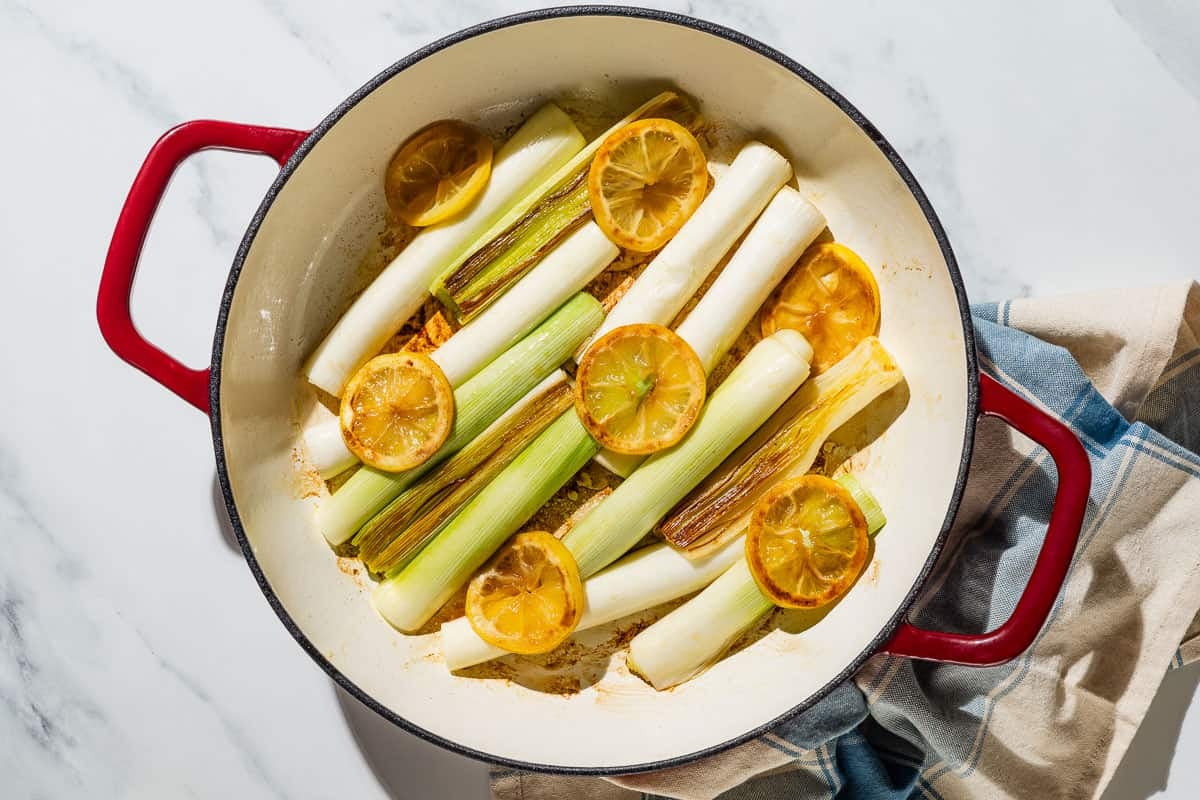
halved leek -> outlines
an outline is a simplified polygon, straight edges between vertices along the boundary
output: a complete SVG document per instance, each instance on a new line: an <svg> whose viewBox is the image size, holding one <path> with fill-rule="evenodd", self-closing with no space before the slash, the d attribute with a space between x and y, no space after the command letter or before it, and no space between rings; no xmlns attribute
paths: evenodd
<svg viewBox="0 0 1200 800"><path fill-rule="evenodd" d="M561 241L535 268L494 304L457 332L430 355L455 387L475 374L497 355L534 327L570 297L581 290L617 257L619 250L594 223L588 222Z"/></svg>
<svg viewBox="0 0 1200 800"><path fill-rule="evenodd" d="M715 546L745 529L754 506L769 487L780 480L807 472L829 435L885 391L901 382L904 374L876 337L868 337L839 362L807 383L765 423L763 427L671 511L657 529L673 545L702 553L705 544L713 541Z"/></svg>
<svg viewBox="0 0 1200 800"><path fill-rule="evenodd" d="M573 410L569 410L552 423L452 519L424 549L398 574L380 584L374 595L376 608L393 626L404 632L415 632L456 592L499 546L591 458L599 448L583 428Z"/></svg>
<svg viewBox="0 0 1200 800"><path fill-rule="evenodd" d="M503 294L509 285L535 264L564 237L588 221L591 215L585 171L581 171L552 191L530 210L528 214L468 258L462 266L434 289L436 296L458 321L468 321Z"/></svg>
<svg viewBox="0 0 1200 800"><path fill-rule="evenodd" d="M743 554L744 542L738 538L704 559L690 559L664 544L649 546L631 553L585 582L586 607L576 630L586 630L687 595L702 589L724 572ZM462 617L443 624L440 630L440 645L447 667L452 670L462 669L508 654L504 650L489 644L479 637L466 619Z"/></svg>
<svg viewBox="0 0 1200 800"><path fill-rule="evenodd" d="M825 218L818 209L792 188L785 186L776 193L712 285L676 331L695 351L707 372L711 372L726 353L772 291L826 226ZM616 453L606 450L597 455L597 462L625 479L644 461L644 457Z"/></svg>
<svg viewBox="0 0 1200 800"><path fill-rule="evenodd" d="M640 633L631 641L627 661L629 668L657 689L662 690L687 681L718 660L739 637L765 617L776 606L760 590L743 555L723 574L699 594ZM870 505L878 509L878 503L856 480L840 481L862 507ZM868 533L875 534L886 522L881 513L868 522ZM724 544L718 552L725 553L731 544L744 542L742 537Z"/></svg>
<svg viewBox="0 0 1200 800"><path fill-rule="evenodd" d="M376 591L376 607L399 630L417 630L451 596L504 540L513 533L600 449L580 423L573 410L568 410L470 502L401 573L389 579ZM699 285L792 174L789 163L766 145L751 143L744 147L705 202L655 258L610 313L629 321L669 324ZM527 464L540 464L543 473L530 473ZM718 213L702 213L709 204L717 206ZM637 290L646 281L652 290ZM524 516L513 513L514 508L525 510ZM576 465L576 459L586 452L584 461Z"/></svg>
<svg viewBox="0 0 1200 800"><path fill-rule="evenodd" d="M685 104L675 92L664 92L651 99L591 142L518 202L433 280L430 289L461 323L470 320L504 292L511 283L520 278L559 240L587 220L590 215L586 178L591 159L609 134L637 119L669 113L671 108L682 109Z"/></svg>
<svg viewBox="0 0 1200 800"><path fill-rule="evenodd" d="M381 574L403 567L453 514L507 465L538 434L573 403L572 392L564 372L557 370L466 446L402 493L363 527L355 538L360 558L372 573Z"/></svg>
<svg viewBox="0 0 1200 800"><path fill-rule="evenodd" d="M585 293L579 293L565 303L537 328L502 354L476 375L455 390L455 419L450 438L432 458L419 467L401 473L387 473L367 467L361 468L318 509L318 524L328 541L336 546L344 543L365 523L425 472L466 445L562 363L603 319L603 309L599 302Z"/></svg>
<svg viewBox="0 0 1200 800"><path fill-rule="evenodd" d="M757 343L707 401L694 425L679 443L651 457L614 490L612 494L564 537L563 542L575 557L582 577L589 577L621 556L652 528L680 500L760 426L807 378L813 350L801 334L785 328Z"/></svg>
<svg viewBox="0 0 1200 800"><path fill-rule="evenodd" d="M468 247L472 240L503 216L508 209L549 177L584 146L585 141L569 117L553 104L548 104L531 116L497 152L488 185L466 213L428 228L417 235L354 302L310 357L305 373L312 384L336 396L359 367L380 350L389 338L417 311L428 294L428 283Z"/></svg>

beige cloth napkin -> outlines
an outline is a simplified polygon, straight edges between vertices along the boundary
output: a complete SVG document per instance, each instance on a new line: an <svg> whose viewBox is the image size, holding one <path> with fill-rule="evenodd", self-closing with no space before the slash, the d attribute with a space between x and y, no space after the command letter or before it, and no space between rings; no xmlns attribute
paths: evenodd
<svg viewBox="0 0 1200 800"><path fill-rule="evenodd" d="M931 664L887 656L871 658L853 681L866 701L868 716L857 729L814 746L801 746L803 719L731 750L679 768L611 779L533 775L508 771L493 773L493 796L502 800L621 800L656 796L692 799L873 797L992 798L1098 797L1120 762L1167 669L1200 659L1200 522L1200 317L1200 285L1180 285L985 305L974 308L982 368L1069 423L1081 436L1093 461L1093 490L1076 559L1052 617L1029 652L1012 664L986 669ZM912 615L916 621L969 631L986 630L1004 619L1027 579L1042 529L1053 483L1046 453L1001 423L984 419L979 428L970 479L952 538ZM978 564L991 564L991 573L981 580ZM978 609L980 589L991 594Z"/></svg>

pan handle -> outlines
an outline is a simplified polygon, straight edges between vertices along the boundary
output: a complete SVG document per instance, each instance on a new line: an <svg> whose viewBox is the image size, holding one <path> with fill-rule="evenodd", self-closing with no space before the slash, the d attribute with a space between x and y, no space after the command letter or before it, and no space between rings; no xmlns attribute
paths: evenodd
<svg viewBox="0 0 1200 800"><path fill-rule="evenodd" d="M130 314L130 296L136 268L151 220L175 170L186 158L204 149L217 148L267 155L282 166L307 135L304 131L265 127L210 120L184 122L167 131L152 147L134 180L119 217L109 247L98 290L97 316L102 335L114 353L205 413L209 413L209 369L191 369L147 341L136 329Z"/></svg>
<svg viewBox="0 0 1200 800"><path fill-rule="evenodd" d="M1083 446L1067 426L986 375L981 374L980 412L1001 419L1045 448L1054 460L1058 475L1058 486L1043 545L1028 582L1010 618L992 632L976 635L929 631L904 621L881 652L913 658L973 666L991 666L1012 660L1029 648L1047 619L1065 579L1074 554L1085 512L1091 485L1091 466Z"/></svg>

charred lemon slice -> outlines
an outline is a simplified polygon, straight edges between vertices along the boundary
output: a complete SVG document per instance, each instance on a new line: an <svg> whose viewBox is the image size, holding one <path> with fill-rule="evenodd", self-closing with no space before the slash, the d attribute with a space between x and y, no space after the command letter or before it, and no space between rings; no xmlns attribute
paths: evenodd
<svg viewBox="0 0 1200 800"><path fill-rule="evenodd" d="M751 572L763 593L778 605L795 608L816 608L835 600L850 587L863 569L869 550L868 525L861 510L849 492L835 481L820 475L806 475L776 486L760 501L752 515L746 541L746 556Z"/></svg>
<svg viewBox="0 0 1200 800"><path fill-rule="evenodd" d="M403 143L392 157L385 174L385 194L390 207L401 220L413 226L428 226L444 220L463 210L484 188L490 176L493 148L490 139L477 129L458 121L446 120L433 123L419 131Z"/></svg>
<svg viewBox="0 0 1200 800"><path fill-rule="evenodd" d="M441 369L429 357L422 354L404 352L375 357L362 366L348 384L342 395L340 417L343 436L348 448L367 465L386 471L400 471L420 465L436 452L450 435L454 414L454 399L451 387Z"/></svg>
<svg viewBox="0 0 1200 800"><path fill-rule="evenodd" d="M871 271L853 250L839 243L823 243L809 247L782 285L764 308L760 324L763 337L783 328L795 329L807 338L814 350L812 373L817 374L840 360L863 339L876 333L880 318L880 301L878 285Z"/></svg>
<svg viewBox="0 0 1200 800"><path fill-rule="evenodd" d="M666 119L652 118L634 122L616 131L602 143L592 162L588 178L588 192L595 221L615 244L632 251L647 252L660 248L677 232L704 199L708 179L705 156L694 136L680 124Z"/></svg>
<svg viewBox="0 0 1200 800"><path fill-rule="evenodd" d="M517 533L469 583L466 599L466 616L474 631L486 642L513 653L532 654L548 652L568 637L578 624L584 605L584 592L581 578L573 557L564 545L551 534L543 531Z"/></svg>
<svg viewBox="0 0 1200 800"><path fill-rule="evenodd" d="M698 356L682 338L663 326L650 324L635 324L615 328L591 345L581 360L576 374L575 397L576 410L583 425L602 446L619 453L648 454L668 447L680 440L696 420L706 396L706 374Z"/></svg>

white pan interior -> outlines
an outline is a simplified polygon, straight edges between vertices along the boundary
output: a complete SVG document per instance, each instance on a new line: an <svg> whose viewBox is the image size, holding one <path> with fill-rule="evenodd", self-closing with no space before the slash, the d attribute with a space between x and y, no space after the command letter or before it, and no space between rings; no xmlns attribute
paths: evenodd
<svg viewBox="0 0 1200 800"><path fill-rule="evenodd" d="M913 587L937 539L953 493L964 445L968 383L962 317L949 271L930 226L906 184L882 152L841 109L790 71L749 48L709 33L653 19L589 16L545 19L492 30L429 55L384 82L345 113L309 152L278 193L248 251L232 300L221 357L219 409L228 481L242 526L272 593L313 648L360 691L414 727L489 757L552 768L600 768L614 771L680 757L721 745L784 714L825 686L868 649ZM330 552L313 523L313 500L306 497L293 469L298 369L344 305L359 259L378 231L383 203L380 173L398 142L432 119L462 117L501 124L562 93L591 92L618 108L632 106L665 84L674 84L700 100L705 114L760 133L793 160L800 190L822 209L836 238L855 248L876 270L883 297L882 339L907 373L909 404L887 433L853 461L864 482L878 495L890 520L864 579L822 622L798 635L777 630L678 689L658 694L627 672L620 652L583 677L598 682L565 696L507 680L454 677L436 658L436 636L403 637L385 624L369 604L369 582Z"/></svg>

